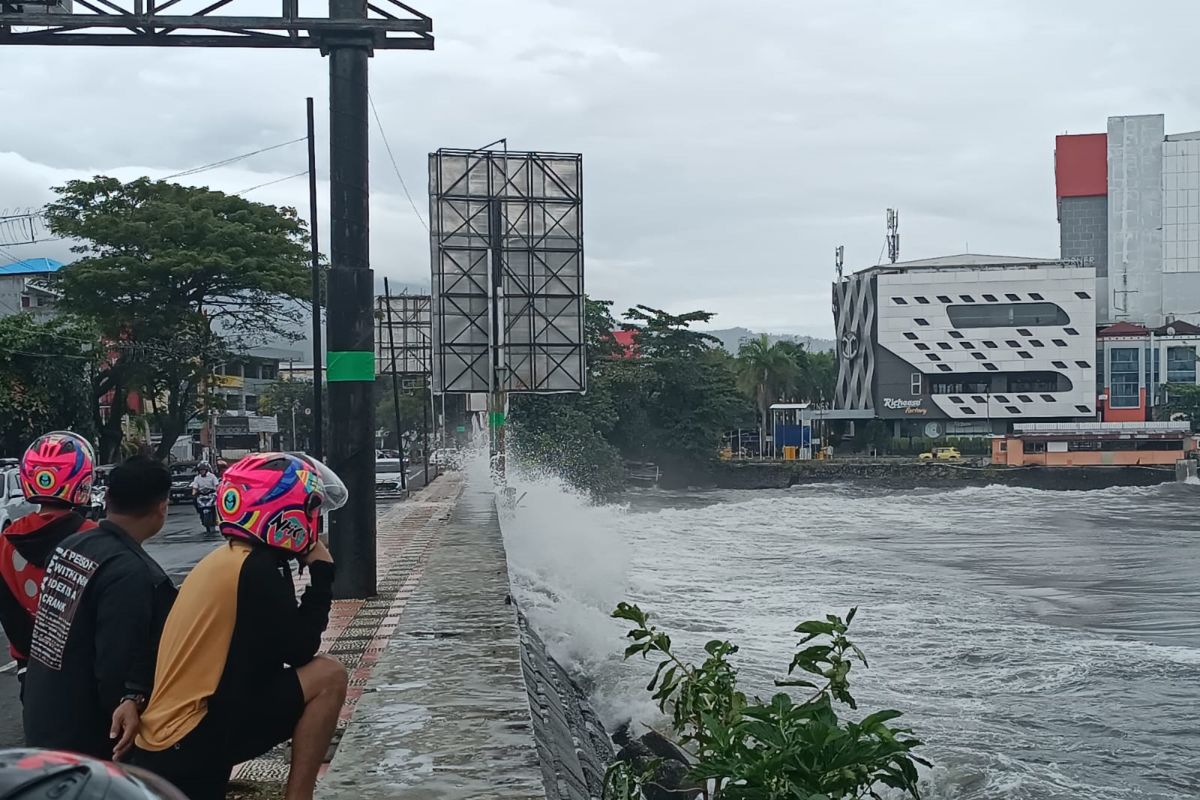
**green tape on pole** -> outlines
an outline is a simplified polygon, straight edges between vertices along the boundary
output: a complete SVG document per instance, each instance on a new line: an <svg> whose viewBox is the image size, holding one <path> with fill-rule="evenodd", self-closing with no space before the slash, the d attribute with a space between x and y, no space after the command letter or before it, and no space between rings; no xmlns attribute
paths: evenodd
<svg viewBox="0 0 1200 800"><path fill-rule="evenodd" d="M327 382L371 382L375 380L375 354L370 351L329 351L327 355Z"/></svg>
<svg viewBox="0 0 1200 800"><path fill-rule="evenodd" d="M505 416L504 412L495 411L497 412L489 412L489 423L491 428L498 428L503 426L505 421Z"/></svg>

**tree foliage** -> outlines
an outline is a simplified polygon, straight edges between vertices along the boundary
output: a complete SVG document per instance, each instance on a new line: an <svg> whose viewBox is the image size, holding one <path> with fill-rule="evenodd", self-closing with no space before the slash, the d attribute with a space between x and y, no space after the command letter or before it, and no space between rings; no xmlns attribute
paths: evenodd
<svg viewBox="0 0 1200 800"><path fill-rule="evenodd" d="M56 319L39 323L26 313L0 318L0 452L9 456L19 456L35 437L50 430L71 429L90 439L93 434L90 375L96 364L98 353L94 332L84 324L70 319Z"/></svg>
<svg viewBox="0 0 1200 800"><path fill-rule="evenodd" d="M842 800L881 796L877 792L887 786L919 799L917 764L928 764L912 752L920 744L907 729L888 725L902 714L891 710L877 711L857 721L838 718L839 707L857 709L848 678L855 663L867 666L865 655L846 636L857 609L851 609L845 619L833 615L800 623L794 630L803 636L778 687L807 693L802 700L782 691L768 699L750 698L739 689L737 671L731 659L739 649L728 641L712 640L705 645L706 659L700 664L686 663L675 651L670 636L650 623L650 616L635 605L621 603L611 616L633 624L624 657L658 658L659 662L647 688L661 711L668 716L674 736L692 761L688 777L703 800ZM607 770L605 800L641 800L656 781L657 764L643 769L619 759Z"/></svg>
<svg viewBox="0 0 1200 800"><path fill-rule="evenodd" d="M259 397L258 410L260 414L277 416L282 447L291 451L294 441L297 449L309 451L312 446L312 438L315 428L315 418L313 414L313 383L309 381L281 380L272 382ZM322 389L323 401L327 395L324 383ZM325 427L327 433L328 421L326 416ZM323 408L329 408L326 401ZM296 426L293 431L293 419Z"/></svg>
<svg viewBox="0 0 1200 800"><path fill-rule="evenodd" d="M1162 389L1165 399L1156 410L1156 415L1168 420L1175 419L1182 419L1190 421L1192 432L1200 432L1200 385L1186 384L1167 384Z"/></svg>
<svg viewBox="0 0 1200 800"><path fill-rule="evenodd" d="M65 306L93 323L102 337L125 347L101 367L94 389L96 398L113 391L122 408L131 391L165 401L157 412L163 435L158 454L164 456L205 402L200 390L228 353L292 335L299 305L279 301L306 297L309 290L307 231L295 210L256 203L204 187L190 187L142 178L126 183L102 175L87 181L74 180L54 189L58 196L45 210L51 232L74 239L78 260L60 274ZM120 414L101 433L101 458L110 458L120 443Z"/></svg>

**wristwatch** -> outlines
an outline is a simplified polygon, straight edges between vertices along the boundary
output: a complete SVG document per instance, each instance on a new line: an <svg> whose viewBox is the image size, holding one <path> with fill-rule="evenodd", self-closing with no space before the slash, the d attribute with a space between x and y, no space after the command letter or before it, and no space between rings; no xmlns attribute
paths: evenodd
<svg viewBox="0 0 1200 800"><path fill-rule="evenodd" d="M122 703L132 700L140 714L144 710L149 700L144 694L138 693L128 693L121 698Z"/></svg>

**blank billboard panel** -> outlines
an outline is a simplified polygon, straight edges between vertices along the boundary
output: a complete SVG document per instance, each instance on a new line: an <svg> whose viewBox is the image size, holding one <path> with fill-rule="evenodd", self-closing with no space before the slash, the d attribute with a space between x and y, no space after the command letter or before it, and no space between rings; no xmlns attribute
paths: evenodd
<svg viewBox="0 0 1200 800"><path fill-rule="evenodd" d="M557 153L441 150L430 155L431 237L435 387L444 392L479 392L493 390L540 393L585 391L586 385L585 350L583 337L584 295L581 190L581 155ZM494 338L498 363L492 364L491 349Z"/></svg>

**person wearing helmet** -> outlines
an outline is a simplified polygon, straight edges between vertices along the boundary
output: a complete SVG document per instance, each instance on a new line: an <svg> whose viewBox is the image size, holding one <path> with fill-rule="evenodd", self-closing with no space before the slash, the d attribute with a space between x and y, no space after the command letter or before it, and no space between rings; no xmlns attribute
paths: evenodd
<svg viewBox="0 0 1200 800"><path fill-rule="evenodd" d="M70 535L95 528L96 523L83 517L76 509L90 504L95 458L91 445L83 438L71 432L52 432L39 437L26 451L20 463L19 481L26 500L41 506L37 512L18 519L0 536L0 622L8 639L10 652L17 665L18 680L24 680L38 599L46 566L58 545Z"/></svg>
<svg viewBox="0 0 1200 800"><path fill-rule="evenodd" d="M345 487L323 463L282 453L248 455L227 470L218 490L218 518L227 543L200 561L187 577L165 627L158 656L154 691L143 715L131 761L169 779L193 800L222 799L232 767L292 739L291 767L285 793L286 800L309 800L344 699L347 683L346 669L334 658L317 654L330 610L334 565L328 550L317 538L319 513L345 500ZM310 571L310 585L297 605L290 561L299 559Z"/></svg>
<svg viewBox="0 0 1200 800"><path fill-rule="evenodd" d="M188 800L181 792L164 779L145 770L98 760L68 752L31 749L0 749L0 800L129 800Z"/></svg>
<svg viewBox="0 0 1200 800"><path fill-rule="evenodd" d="M141 544L160 531L166 519L171 478L165 465L143 457L135 457L114 468L109 476L107 517L96 530L67 537L58 547L47 567L34 623L24 694L23 718L26 741L30 746L72 751L107 759L131 746L138 711L152 688L158 639L176 590L165 572L144 550Z"/></svg>

